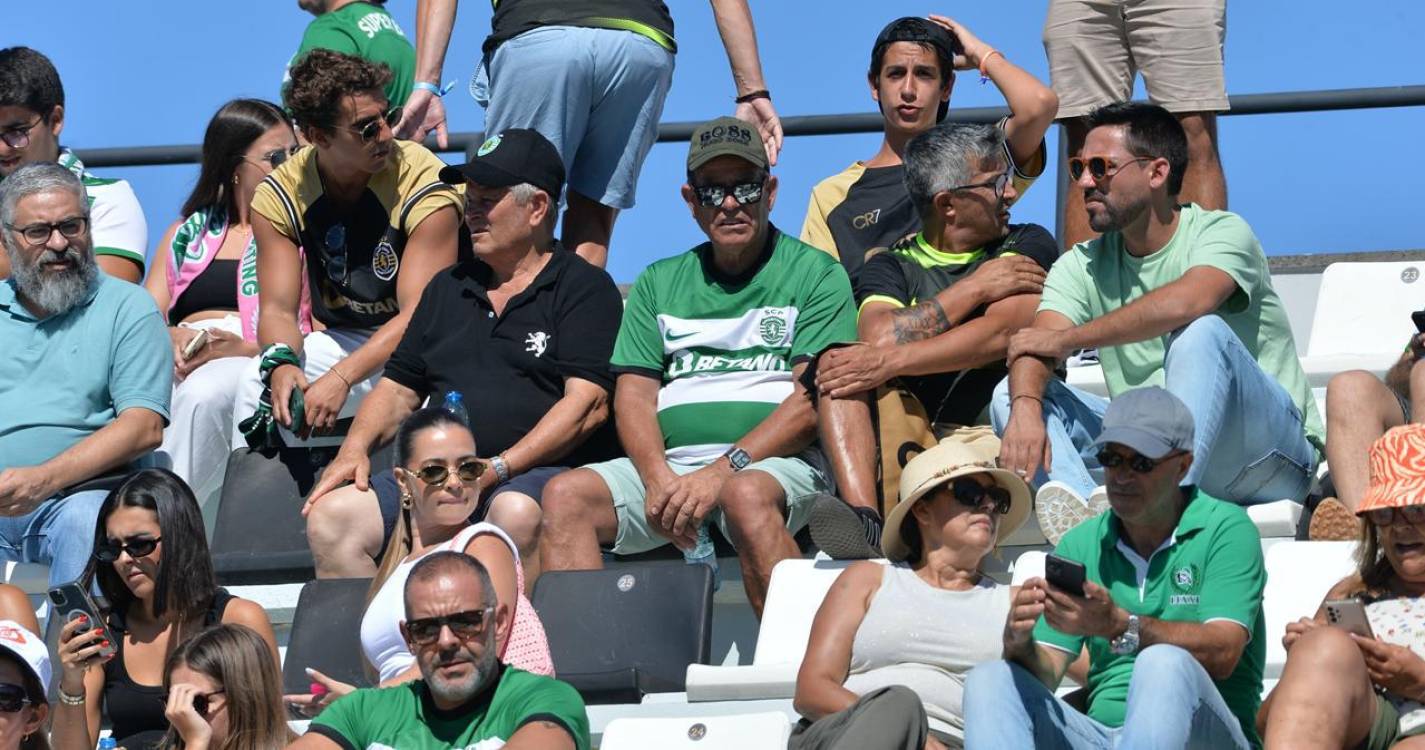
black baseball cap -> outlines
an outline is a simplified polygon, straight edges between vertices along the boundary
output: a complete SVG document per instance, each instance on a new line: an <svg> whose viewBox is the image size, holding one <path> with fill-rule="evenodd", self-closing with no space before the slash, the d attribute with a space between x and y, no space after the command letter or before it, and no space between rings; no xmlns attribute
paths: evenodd
<svg viewBox="0 0 1425 750"><path fill-rule="evenodd" d="M438 177L447 184L458 185L468 182L487 187L508 187L526 182L548 193L555 202L559 200L565 177L563 161L553 144L537 131L530 129L510 129L491 136L478 148L474 159L467 163L443 168Z"/></svg>
<svg viewBox="0 0 1425 750"><path fill-rule="evenodd" d="M936 51L946 82L954 78L954 56L963 53L963 45L953 33L941 26L925 18L911 16L899 18L889 23L878 35L873 46L869 74L873 77L878 76L886 48L897 42L907 42L929 45ZM937 113L937 122L943 120L948 111L948 103L942 102Z"/></svg>

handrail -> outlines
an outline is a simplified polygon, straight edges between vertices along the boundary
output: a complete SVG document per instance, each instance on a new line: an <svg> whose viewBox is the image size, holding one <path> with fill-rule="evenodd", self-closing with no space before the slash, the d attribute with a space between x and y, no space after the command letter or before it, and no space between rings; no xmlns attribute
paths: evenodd
<svg viewBox="0 0 1425 750"><path fill-rule="evenodd" d="M1425 85L1402 86L1234 95L1229 98L1231 109L1221 115L1252 115L1421 106L1425 106ZM197 163L201 156L200 145L155 146L78 149L87 167L153 166ZM781 118L785 137L882 132L883 121L879 113L848 113L825 115L791 116ZM951 108L950 119L957 122L996 122L1010 113L1006 107L980 107L976 108ZM689 139L698 122L670 122L660 124L657 142L680 142ZM469 157L483 140L483 134L478 132L463 132L450 134L449 147L441 152L464 151ZM434 141L427 141L427 145L434 148Z"/></svg>

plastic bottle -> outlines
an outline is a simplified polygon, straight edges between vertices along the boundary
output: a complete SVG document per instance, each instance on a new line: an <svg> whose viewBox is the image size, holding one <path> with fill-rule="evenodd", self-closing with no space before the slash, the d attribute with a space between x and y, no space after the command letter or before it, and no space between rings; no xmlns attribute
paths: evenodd
<svg viewBox="0 0 1425 750"><path fill-rule="evenodd" d="M444 400L444 408L452 413L464 424L468 427L470 422L467 408L464 403L462 393L458 391L450 391L446 393Z"/></svg>
<svg viewBox="0 0 1425 750"><path fill-rule="evenodd" d="M102 737L99 741L98 746L98 750L117 750L117 741L114 737L111 736L107 737Z"/></svg>
<svg viewBox="0 0 1425 750"><path fill-rule="evenodd" d="M719 568L715 548L710 535L707 523L699 525L695 547L683 551L684 558L686 564L704 564L709 566L712 570L715 590L719 586L718 575Z"/></svg>

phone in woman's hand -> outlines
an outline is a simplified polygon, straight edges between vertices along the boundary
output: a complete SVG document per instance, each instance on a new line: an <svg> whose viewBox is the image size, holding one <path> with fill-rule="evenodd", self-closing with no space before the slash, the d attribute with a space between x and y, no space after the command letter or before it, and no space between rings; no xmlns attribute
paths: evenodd
<svg viewBox="0 0 1425 750"><path fill-rule="evenodd" d="M210 337L209 332L206 329L198 331L196 335L185 345L181 353L184 360L190 359L200 350L209 343Z"/></svg>

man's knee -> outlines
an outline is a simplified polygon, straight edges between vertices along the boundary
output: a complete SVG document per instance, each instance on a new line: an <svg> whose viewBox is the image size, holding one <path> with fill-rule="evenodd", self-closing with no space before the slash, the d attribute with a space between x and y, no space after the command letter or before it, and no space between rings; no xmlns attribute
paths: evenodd
<svg viewBox="0 0 1425 750"><path fill-rule="evenodd" d="M1134 660L1134 675L1151 675L1156 679L1167 677L1182 678L1204 670L1191 653L1181 647L1170 644L1156 644L1143 649Z"/></svg>
<svg viewBox="0 0 1425 750"><path fill-rule="evenodd" d="M1333 414L1337 417L1351 419L1359 415L1359 410L1363 401L1379 394L1386 389L1386 385L1373 374L1364 370L1351 370L1336 374L1328 382L1326 397L1326 406L1328 415Z"/></svg>
<svg viewBox="0 0 1425 750"><path fill-rule="evenodd" d="M1219 356L1235 335L1231 329L1222 318L1216 315L1205 315L1191 322L1174 335L1168 345L1165 361L1165 368L1172 368L1175 364L1190 367L1203 367L1213 358Z"/></svg>
<svg viewBox="0 0 1425 750"><path fill-rule="evenodd" d="M718 493L718 502L730 525L737 529L751 529L766 523L783 523L784 494L774 480L767 476L747 473L734 475L723 484Z"/></svg>
<svg viewBox="0 0 1425 750"><path fill-rule="evenodd" d="M513 538L522 551L537 539L543 516L540 505L530 496L517 492L503 492L492 498L491 505L487 520L502 529Z"/></svg>
<svg viewBox="0 0 1425 750"><path fill-rule="evenodd" d="M49 532L51 536L60 535L65 536L74 535L86 545L92 544L96 529L98 512L109 492L101 490L94 490L75 493L60 500L60 508Z"/></svg>
<svg viewBox="0 0 1425 750"><path fill-rule="evenodd" d="M973 702L985 701L992 705L997 705L1007 695L1015 692L1015 666L1007 660L1000 659L979 664L968 673L965 680L964 699L967 711Z"/></svg>
<svg viewBox="0 0 1425 750"><path fill-rule="evenodd" d="M371 546L370 531L377 528L375 546L380 547L380 509L373 491L362 492L353 485L334 491L313 504L307 518L307 537L314 552L319 555L357 542L364 548Z"/></svg>
<svg viewBox="0 0 1425 750"><path fill-rule="evenodd" d="M541 493L542 517L543 530L560 529L568 525L587 521L592 505L599 500L600 490L603 480L597 473L587 469L575 469L558 474L550 479Z"/></svg>
<svg viewBox="0 0 1425 750"><path fill-rule="evenodd" d="M910 688L900 685L894 685L877 690L866 696L868 704L867 709L877 720L885 722L886 727L913 727L925 721L924 706L919 696Z"/></svg>

